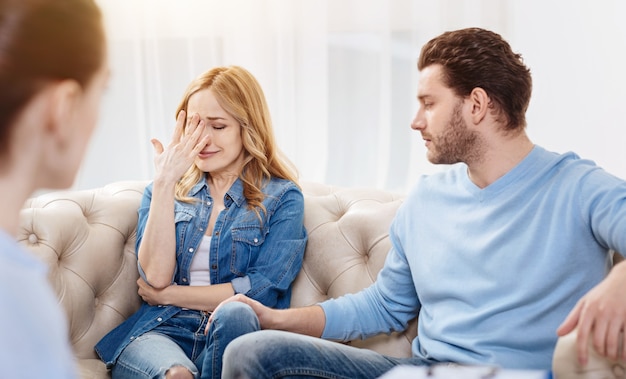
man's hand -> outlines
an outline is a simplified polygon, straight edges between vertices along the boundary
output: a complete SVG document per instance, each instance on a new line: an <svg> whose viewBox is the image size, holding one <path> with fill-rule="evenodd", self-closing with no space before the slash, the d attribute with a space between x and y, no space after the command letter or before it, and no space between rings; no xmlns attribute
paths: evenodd
<svg viewBox="0 0 626 379"><path fill-rule="evenodd" d="M557 336L564 336L577 328L577 338L576 347L578 354L578 359L581 365L586 365L588 360L588 344L590 339L597 352L601 355L615 360L619 359L626 360L625 337L624 331L626 324L626 267L625 262L621 262L613 268L607 277L578 301L576 305L557 330Z"/></svg>

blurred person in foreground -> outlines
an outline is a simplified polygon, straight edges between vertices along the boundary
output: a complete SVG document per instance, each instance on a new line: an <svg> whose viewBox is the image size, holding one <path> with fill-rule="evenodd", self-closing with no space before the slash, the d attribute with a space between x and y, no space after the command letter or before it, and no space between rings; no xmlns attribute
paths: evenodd
<svg viewBox="0 0 626 379"><path fill-rule="evenodd" d="M109 69L107 63L105 38L101 12L93 0L0 0L0 277L2 281L0 290L0 377L5 378L76 378L76 368L69 341L67 320L47 279L46 265L16 244L20 211L25 201L38 189L63 189L71 186L97 122L101 97L108 81Z"/></svg>

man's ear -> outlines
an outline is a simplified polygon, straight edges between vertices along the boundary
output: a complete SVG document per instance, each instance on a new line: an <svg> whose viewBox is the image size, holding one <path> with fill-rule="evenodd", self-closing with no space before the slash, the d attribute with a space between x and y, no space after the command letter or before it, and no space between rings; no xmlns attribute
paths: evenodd
<svg viewBox="0 0 626 379"><path fill-rule="evenodd" d="M488 115L490 110L491 100L484 89L477 87L472 90L469 96L469 99L471 103L471 119L474 124L478 124Z"/></svg>
<svg viewBox="0 0 626 379"><path fill-rule="evenodd" d="M82 90L81 86L74 80L68 79L57 82L53 85L50 108L51 115L50 120L47 126L47 132L62 145L63 147L73 131L73 126L75 114Z"/></svg>

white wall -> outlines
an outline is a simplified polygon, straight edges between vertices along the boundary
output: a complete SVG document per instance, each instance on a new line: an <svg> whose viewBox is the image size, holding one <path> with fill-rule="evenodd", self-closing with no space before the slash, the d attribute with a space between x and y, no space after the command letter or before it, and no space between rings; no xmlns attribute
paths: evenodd
<svg viewBox="0 0 626 379"><path fill-rule="evenodd" d="M581 156L595 161L607 170L622 178L626 178L626 27L622 17L626 14L626 1L591 1L555 2L534 0L530 1L511 2L511 42L524 56L531 68L534 80L534 92L528 114L529 132L534 141L556 151L575 151Z"/></svg>
<svg viewBox="0 0 626 379"><path fill-rule="evenodd" d="M175 107L189 79L216 64L239 64L252 70L266 91L280 145L299 168L302 179L320 181L338 185L368 186L405 191L419 175L441 169L426 162L422 139L408 127L416 108L415 97L417 79L416 60L422 43L446 30L477 25L501 33L524 58L533 73L534 91L528 114L528 131L533 141L551 150L562 152L572 150L596 162L614 174L626 179L626 115L626 76L624 60L626 53L626 28L619 18L626 13L626 3L619 0L582 1L510 0L278 0L181 0L176 2L157 0L98 0L104 10L111 38L111 63L113 75L97 130L74 187L78 189L96 187L116 180L149 179L152 174L151 136L167 140L171 133Z"/></svg>

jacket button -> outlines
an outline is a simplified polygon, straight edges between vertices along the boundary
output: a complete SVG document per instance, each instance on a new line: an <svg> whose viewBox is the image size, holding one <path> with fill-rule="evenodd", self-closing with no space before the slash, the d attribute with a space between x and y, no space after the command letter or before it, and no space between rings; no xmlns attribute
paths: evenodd
<svg viewBox="0 0 626 379"><path fill-rule="evenodd" d="M156 319L158 320L156 321L161 322L162 320L162 318L160 317Z"/></svg>

